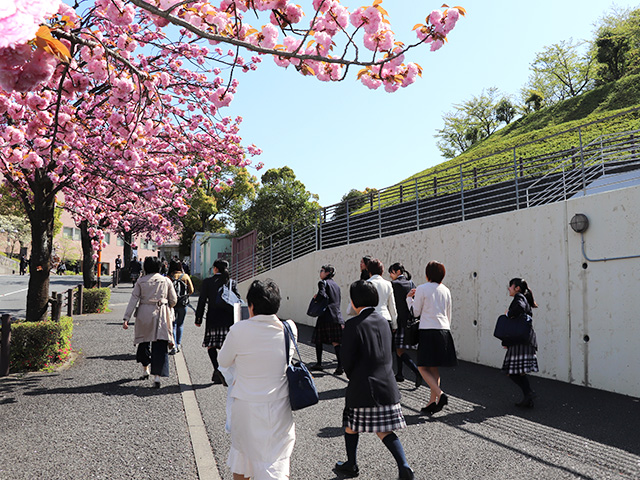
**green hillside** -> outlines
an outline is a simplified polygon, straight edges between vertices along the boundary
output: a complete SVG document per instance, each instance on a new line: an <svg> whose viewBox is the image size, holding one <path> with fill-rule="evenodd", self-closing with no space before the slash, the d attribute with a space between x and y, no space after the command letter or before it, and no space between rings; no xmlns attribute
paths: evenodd
<svg viewBox="0 0 640 480"><path fill-rule="evenodd" d="M640 108L640 75L633 75L602 86L581 95L540 110L521 118L496 132L457 157L417 173L400 184L411 184L416 177L430 176L465 163L464 169L485 168L513 159L513 150L515 146L517 158L526 158L562 150L566 150L579 145L581 134L583 146L604 134L640 129L640 112L634 110ZM616 115L613 119L602 120ZM579 136L577 127L581 127Z"/></svg>

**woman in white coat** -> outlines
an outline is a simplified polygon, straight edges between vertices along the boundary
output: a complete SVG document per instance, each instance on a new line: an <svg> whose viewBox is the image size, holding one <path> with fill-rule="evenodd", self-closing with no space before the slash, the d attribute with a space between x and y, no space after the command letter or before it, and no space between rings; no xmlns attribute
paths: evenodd
<svg viewBox="0 0 640 480"><path fill-rule="evenodd" d="M231 447L227 463L233 473L234 480L246 480L289 479L290 458L295 442L295 427L289 399L289 391L286 374L287 358L285 354L285 334L282 322L276 315L280 305L281 298L278 286L271 280L261 281L255 280L250 287L246 298L251 318L235 323L230 329L218 355L219 366L234 371L229 394L232 400L230 417ZM297 338L297 329L293 321L287 320L293 334ZM290 342L289 359L294 353L294 342Z"/></svg>
<svg viewBox="0 0 640 480"><path fill-rule="evenodd" d="M392 283L381 277L384 271L384 267L382 263L379 259L372 259L367 265L367 269L371 276L367 281L371 282L375 287L378 293L379 301L375 309L379 313L389 322L393 333L397 328L397 312Z"/></svg>
<svg viewBox="0 0 640 480"><path fill-rule="evenodd" d="M135 317L134 344L138 345L136 360L143 365L143 379L149 378L150 372L154 377L154 388L160 388L160 377L169 377L169 361L168 352L174 345L173 331L174 313L173 307L177 304L177 296L171 280L160 274L161 262L158 257L146 257L144 263L144 275L135 283L131 297L124 315L123 328L128 329L128 323L135 310Z"/></svg>

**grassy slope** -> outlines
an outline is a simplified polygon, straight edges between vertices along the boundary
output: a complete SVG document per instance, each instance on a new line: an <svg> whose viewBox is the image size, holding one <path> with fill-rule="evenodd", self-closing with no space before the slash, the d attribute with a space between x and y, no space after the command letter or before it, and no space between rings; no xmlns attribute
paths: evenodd
<svg viewBox="0 0 640 480"><path fill-rule="evenodd" d="M577 127L640 106L640 75L634 75L597 88L579 96L559 103L523 117L498 131L482 142L457 157L417 173L401 183L410 185L416 177L430 176L447 169L469 162L468 168L486 168L496 164L513 159L513 150L515 146L517 156L524 158L572 148L579 144ZM581 128L583 145L604 134L640 129L640 112L634 112ZM535 141L570 129L576 129L543 141Z"/></svg>

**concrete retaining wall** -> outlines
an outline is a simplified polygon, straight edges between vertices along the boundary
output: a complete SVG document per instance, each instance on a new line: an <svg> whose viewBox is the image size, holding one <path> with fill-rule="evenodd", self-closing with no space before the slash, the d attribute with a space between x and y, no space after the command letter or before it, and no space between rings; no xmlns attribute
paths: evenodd
<svg viewBox="0 0 640 480"><path fill-rule="evenodd" d="M501 367L504 351L492 334L497 316L505 311L511 299L506 292L511 277L523 276L528 282L540 307L534 311L534 322L539 344L540 375L568 382L640 397L640 258L611 259L617 257L640 255L640 187L631 187L544 206L511 212L312 253L261 275L256 278L273 278L281 288L283 301L279 316L312 325L315 320L305 315L309 300L315 292L320 266L330 262L338 270L335 279L342 289L342 312L348 308L348 285L359 276L359 260L365 253L381 259L385 267L399 260L412 273L415 284L423 283L425 263L434 259L444 263L448 272L443 282L451 289L453 301L453 333L460 359L496 367ZM576 212L589 216L590 226L584 235L586 256L595 261L587 261L582 253L581 236L569 227L569 221ZM240 284L241 293L246 293L250 280Z"/></svg>

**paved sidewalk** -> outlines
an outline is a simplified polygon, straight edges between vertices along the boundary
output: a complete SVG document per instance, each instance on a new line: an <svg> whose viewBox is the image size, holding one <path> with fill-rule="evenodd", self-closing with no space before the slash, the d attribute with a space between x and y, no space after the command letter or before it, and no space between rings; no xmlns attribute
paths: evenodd
<svg viewBox="0 0 640 480"><path fill-rule="evenodd" d="M171 375L158 391L151 388L151 381L139 380L141 369L136 363L132 329L125 331L121 328L121 317L132 286L123 284L112 292L112 313L74 317L73 349L79 354L72 366L52 374L40 373L0 377L0 480L29 479L184 479L233 478L226 465L230 439L224 431L226 388L211 384L211 366L201 343L204 330L194 327L192 310L187 316L182 353L171 360ZM443 387L450 397L450 406L432 418L418 415L429 392L424 386L415 391L412 380L401 384L403 410L409 426L399 433L409 460L420 479L442 478L461 479L639 479L640 473L640 403L639 399L537 378L531 380L540 397L535 410L520 411L512 405L518 398L516 387L497 370L464 362L459 367L443 370ZM346 378L331 376L332 368L315 376L321 393L321 404L295 413L297 440L292 458L291 479L341 479L331 470L336 460L345 459L341 419ZM358 453L362 479L394 479L398 477L392 457L374 435L361 435ZM191 437L194 432L207 436L209 441L197 440L196 452L212 451L219 471L206 462L197 466ZM301 326L301 353L307 362L314 360L314 348L308 344L312 329ZM334 361L332 348L324 352L326 362ZM193 413L199 411L202 423L194 420ZM175 364L182 370L178 379Z"/></svg>

